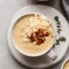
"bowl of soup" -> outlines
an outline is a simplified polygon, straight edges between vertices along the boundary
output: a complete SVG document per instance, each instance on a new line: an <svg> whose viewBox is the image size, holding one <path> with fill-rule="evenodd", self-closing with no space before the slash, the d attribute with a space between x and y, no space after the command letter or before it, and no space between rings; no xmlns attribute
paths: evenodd
<svg viewBox="0 0 69 69"><path fill-rule="evenodd" d="M27 13L22 15L15 19L17 20L13 21L10 29L12 39L11 39L15 49L20 53L23 55L31 57L35 57L44 55L45 54L50 51L50 50L53 46L55 39L55 34L54 29L52 25L52 21L47 17L44 15L40 13L34 12L30 13Z"/></svg>

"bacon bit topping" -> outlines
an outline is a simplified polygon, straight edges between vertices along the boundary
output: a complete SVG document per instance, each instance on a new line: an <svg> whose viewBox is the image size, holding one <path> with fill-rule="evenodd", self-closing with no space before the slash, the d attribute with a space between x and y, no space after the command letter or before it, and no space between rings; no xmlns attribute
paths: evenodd
<svg viewBox="0 0 69 69"><path fill-rule="evenodd" d="M31 33L30 40L31 38L31 42L32 42L36 40L36 34L35 33Z"/></svg>
<svg viewBox="0 0 69 69"><path fill-rule="evenodd" d="M38 37L43 37L44 35L44 30L42 29L40 29L36 32Z"/></svg>
<svg viewBox="0 0 69 69"><path fill-rule="evenodd" d="M39 45L45 41L42 39L37 39L36 44Z"/></svg>
<svg viewBox="0 0 69 69"><path fill-rule="evenodd" d="M43 31L45 30L40 28L37 32L32 32L29 38L30 38L31 42L34 42L38 45L42 44L46 39L44 38L50 35L48 34L50 33Z"/></svg>

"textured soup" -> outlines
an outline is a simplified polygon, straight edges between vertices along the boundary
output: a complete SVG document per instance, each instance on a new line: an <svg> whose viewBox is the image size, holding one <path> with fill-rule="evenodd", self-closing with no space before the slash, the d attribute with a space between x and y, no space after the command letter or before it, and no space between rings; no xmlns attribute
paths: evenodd
<svg viewBox="0 0 69 69"><path fill-rule="evenodd" d="M44 16L37 14L28 14L24 16L19 19L15 24L13 30L13 39L17 47L21 50L27 53L33 54L40 53L44 51L50 47L52 43L54 38L54 34L53 29L51 24ZM32 32L34 32L39 33L37 35L37 39L35 36L32 38L35 40L31 41L32 39L30 40L29 36L30 36ZM36 31L40 29L44 29L45 32L47 32L45 37L43 34L41 33L44 31L38 32ZM40 36L41 35L43 36Z"/></svg>
<svg viewBox="0 0 69 69"><path fill-rule="evenodd" d="M63 69L69 69L69 60L64 64Z"/></svg>

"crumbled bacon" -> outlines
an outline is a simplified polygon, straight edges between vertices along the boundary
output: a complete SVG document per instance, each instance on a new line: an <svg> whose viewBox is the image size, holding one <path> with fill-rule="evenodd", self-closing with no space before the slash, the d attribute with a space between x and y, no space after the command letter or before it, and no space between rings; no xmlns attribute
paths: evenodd
<svg viewBox="0 0 69 69"><path fill-rule="evenodd" d="M39 29L37 32L37 36L40 37L42 37L44 35L43 30L44 29Z"/></svg>
<svg viewBox="0 0 69 69"><path fill-rule="evenodd" d="M42 39L37 39L36 44L39 45L45 41Z"/></svg>
<svg viewBox="0 0 69 69"><path fill-rule="evenodd" d="M35 33L31 33L30 40L31 38L31 42L32 42L36 40L36 34Z"/></svg>
<svg viewBox="0 0 69 69"><path fill-rule="evenodd" d="M46 39L44 38L46 37L50 34L49 33L44 31L44 29L40 29L36 32L32 32L30 37L29 37L31 41L32 42L36 42L37 45L39 45L43 43Z"/></svg>

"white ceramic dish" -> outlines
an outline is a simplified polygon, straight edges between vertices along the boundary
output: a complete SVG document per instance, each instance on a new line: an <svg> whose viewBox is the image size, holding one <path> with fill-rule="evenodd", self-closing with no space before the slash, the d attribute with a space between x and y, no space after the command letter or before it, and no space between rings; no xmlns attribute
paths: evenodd
<svg viewBox="0 0 69 69"><path fill-rule="evenodd" d="M48 18L42 14L37 12L33 12L29 13L31 12L27 13L29 12L22 14L24 15L19 16L19 19L18 16L16 21L15 20L11 22L11 26L10 24L11 27L9 29L10 32L8 33L11 33L11 37L12 39L11 39L13 44L17 51L23 55L30 57L38 57L43 55L49 52L53 46L53 45L55 41L55 32L53 27L54 36L52 44L50 45L48 49L47 49L41 53L35 54L30 54L20 50L17 46L13 39L12 33L13 33L13 28L15 24L21 17L28 15L34 14L38 14L45 18L46 19L51 23L53 22ZM54 58L57 57L54 55L55 57L51 56ZM54 51L52 52L54 53ZM52 53L50 54L52 55Z"/></svg>
<svg viewBox="0 0 69 69"><path fill-rule="evenodd" d="M68 61L69 61L69 57L66 59L65 59L61 67L61 69L63 69L64 64Z"/></svg>
<svg viewBox="0 0 69 69"><path fill-rule="evenodd" d="M29 5L31 6L27 6L23 8L22 8L14 15L13 20L12 22L16 21L17 17L18 18L25 13L30 12L38 12L43 14L49 18L52 22L52 24L55 29L56 34L56 38L58 38L60 36L64 36L66 38L66 42L61 42L60 45L55 46L54 50L55 50L56 55L57 53L57 59L55 60L50 60L48 56L46 55L45 55L41 57L36 59L37 60L30 58L32 59L26 58L16 51L11 40L11 33L8 32L8 40L9 48L12 54L17 60L18 61L22 64L28 67L35 68L43 68L48 67L55 64L61 60L64 56L68 48L69 42L69 27L68 23L62 14L57 11L57 10L53 8L48 6L38 5ZM58 16L61 23L62 29L62 31L60 35L58 35L56 31L57 31L56 28L56 21L54 19L55 16Z"/></svg>

